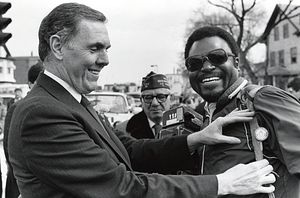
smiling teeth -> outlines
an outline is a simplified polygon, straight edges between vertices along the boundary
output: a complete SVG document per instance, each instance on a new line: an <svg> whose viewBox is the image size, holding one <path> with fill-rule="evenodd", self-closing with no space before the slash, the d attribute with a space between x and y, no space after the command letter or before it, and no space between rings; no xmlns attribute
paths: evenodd
<svg viewBox="0 0 300 198"><path fill-rule="evenodd" d="M100 71L96 70L89 69L89 72L94 73L92 74L98 75Z"/></svg>
<svg viewBox="0 0 300 198"><path fill-rule="evenodd" d="M201 81L204 82L216 81L220 79L219 77L213 77L209 78L206 78Z"/></svg>

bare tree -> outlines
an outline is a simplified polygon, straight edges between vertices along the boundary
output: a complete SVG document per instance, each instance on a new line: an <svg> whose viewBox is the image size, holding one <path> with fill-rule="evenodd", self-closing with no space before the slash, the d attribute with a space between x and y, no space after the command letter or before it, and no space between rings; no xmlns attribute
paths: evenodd
<svg viewBox="0 0 300 198"><path fill-rule="evenodd" d="M249 50L257 44L263 42L263 40L267 35L263 31L266 26L266 21L261 19L266 19L264 10L262 10L262 6L258 6L257 0L211 0L207 0L208 4L215 8L214 12L206 13L205 10L210 10L206 8L199 8L196 13L196 17L189 21L190 26L187 28L186 35L190 35L192 31L198 27L206 25L213 25L221 27L233 34L240 49L240 61L241 71L245 70L252 83L257 84L257 78L256 74L254 70L249 63L247 56ZM289 2L279 15L277 21L269 28L273 29L276 25L284 20L290 19L298 15L300 13L295 12L300 6L296 6L289 10L289 8L293 0L290 0ZM203 2L200 3L203 5Z"/></svg>

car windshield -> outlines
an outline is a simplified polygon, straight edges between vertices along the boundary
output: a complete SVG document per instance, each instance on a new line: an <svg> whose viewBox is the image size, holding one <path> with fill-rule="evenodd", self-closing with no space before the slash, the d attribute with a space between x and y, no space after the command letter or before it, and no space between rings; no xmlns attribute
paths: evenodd
<svg viewBox="0 0 300 198"><path fill-rule="evenodd" d="M126 106L126 102L124 97L116 95L87 95L86 97L90 100L92 104L97 111L107 112L114 113L127 113L128 111L127 107Z"/></svg>
<svg viewBox="0 0 300 198"><path fill-rule="evenodd" d="M140 107L141 105L140 97L140 93L127 93L128 96L133 97L135 105L135 106Z"/></svg>

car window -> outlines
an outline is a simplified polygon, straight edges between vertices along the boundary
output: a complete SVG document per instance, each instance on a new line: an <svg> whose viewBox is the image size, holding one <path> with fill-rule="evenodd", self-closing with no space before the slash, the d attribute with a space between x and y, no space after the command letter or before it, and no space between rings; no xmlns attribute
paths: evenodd
<svg viewBox="0 0 300 198"><path fill-rule="evenodd" d="M127 113L128 111L126 103L125 98L121 96L111 95L87 95L87 97L91 102L95 109L99 111L114 113Z"/></svg>
<svg viewBox="0 0 300 198"><path fill-rule="evenodd" d="M140 97L140 93L127 93L127 95L133 97L134 99L135 106L140 107L141 105Z"/></svg>

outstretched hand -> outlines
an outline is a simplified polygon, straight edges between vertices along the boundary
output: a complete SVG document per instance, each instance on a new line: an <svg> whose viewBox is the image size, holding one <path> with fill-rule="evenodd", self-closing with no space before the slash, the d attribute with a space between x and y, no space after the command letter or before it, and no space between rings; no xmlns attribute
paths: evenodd
<svg viewBox="0 0 300 198"><path fill-rule="evenodd" d="M275 182L276 178L271 172L273 168L266 159L254 162L244 165L246 164L240 164L233 167L221 174L217 175L218 181L218 195L234 194L237 195L244 195L260 193L272 193L276 188L272 185L268 185Z"/></svg>
<svg viewBox="0 0 300 198"><path fill-rule="evenodd" d="M256 112L251 112L249 109L241 110L236 109L224 117L220 117L218 118L210 124L204 129L198 132L193 133L189 135L187 139L189 148L192 153L197 148L202 145L200 144L213 145L223 143L233 144L237 144L241 142L238 138L234 137L226 136L222 134L222 128L227 125L230 124L237 122L248 122L252 120L255 113Z"/></svg>

